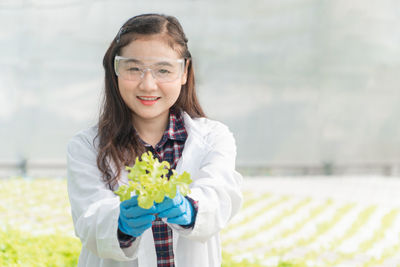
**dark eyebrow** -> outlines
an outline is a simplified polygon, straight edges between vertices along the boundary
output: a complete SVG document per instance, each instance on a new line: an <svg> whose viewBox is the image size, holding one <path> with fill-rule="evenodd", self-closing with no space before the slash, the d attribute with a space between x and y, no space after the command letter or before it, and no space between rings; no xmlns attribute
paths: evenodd
<svg viewBox="0 0 400 267"><path fill-rule="evenodd" d="M137 63L142 65L146 65L143 62L137 59L133 58L125 58L126 62L130 62ZM166 61L159 61L161 62L157 62L153 64L150 65L165 66L172 66L170 67L174 66L170 63Z"/></svg>
<svg viewBox="0 0 400 267"><path fill-rule="evenodd" d="M144 65L143 62L142 62L139 60L132 58L125 58L126 62L131 62L138 63Z"/></svg>
<svg viewBox="0 0 400 267"><path fill-rule="evenodd" d="M170 66L172 67L173 65L170 63L165 61L160 61L162 62L158 62L152 65Z"/></svg>

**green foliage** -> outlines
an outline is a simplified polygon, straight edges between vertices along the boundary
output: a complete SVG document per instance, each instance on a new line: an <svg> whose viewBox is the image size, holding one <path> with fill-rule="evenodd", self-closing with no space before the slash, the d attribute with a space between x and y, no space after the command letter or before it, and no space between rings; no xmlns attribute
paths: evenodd
<svg viewBox="0 0 400 267"><path fill-rule="evenodd" d="M73 267L77 266L81 245L79 239L72 237L59 234L33 236L21 231L10 229L4 231L0 231L0 266L5 267L14 267L18 266L31 267ZM235 262L230 254L223 252L222 255L223 260L222 267L261 267L265 266L256 261L252 262L245 260ZM303 267L307 265L298 264L287 262L281 262L275 267Z"/></svg>
<svg viewBox="0 0 400 267"><path fill-rule="evenodd" d="M32 266L39 267L68 267L77 266L78 259L81 248L81 243L77 238L55 234L47 235L33 236L27 233L12 229L8 229L0 231L0 266L8 267L21 266L28 267Z"/></svg>
<svg viewBox="0 0 400 267"><path fill-rule="evenodd" d="M279 262L278 266L276 267L306 267L307 265L303 263L293 263L285 261L283 262Z"/></svg>
<svg viewBox="0 0 400 267"><path fill-rule="evenodd" d="M178 189L183 196L184 196L190 193L189 185L192 181L189 173L185 172L178 176L177 172L172 168L172 174L168 180L167 175L170 169L170 164L166 161L159 162L158 158L154 158L152 153L150 151L142 154L140 161L138 156L135 161L135 164L131 167L125 167L129 172L128 177L129 181L128 185L121 185L114 193L120 197L120 201L129 200L133 191L138 197L138 205L143 208L148 209L155 203L153 202L160 203L164 200L165 195L166 196L173 199L176 195Z"/></svg>
<svg viewBox="0 0 400 267"><path fill-rule="evenodd" d="M278 265L273 265L275 266L268 265L268 266L259 262L258 260L254 260L250 261L246 259L240 260L242 261L237 261L233 260L233 255L229 253L223 251L222 254L222 263L221 267L307 267L306 263L300 262L279 261Z"/></svg>
<svg viewBox="0 0 400 267"><path fill-rule="evenodd" d="M239 262L232 259L233 256L231 254L224 252L222 252L222 266L220 267L245 267L243 266L250 267L260 267L264 266L257 262L251 262L245 259Z"/></svg>
<svg viewBox="0 0 400 267"><path fill-rule="evenodd" d="M244 192L244 204L240 214L221 232L223 257L222 267L314 267L347 265L368 267L382 266L386 263L395 260L400 250L400 233L396 225L400 215L400 207L396 206L389 209L385 206L372 203L355 203L348 201L328 199L323 200L310 198L306 196L284 195L257 188L256 192L251 189ZM0 267L21 266L76 266L81 246L79 240L73 237L73 228L67 192L67 180L57 179L30 179L15 178L11 179L0 179ZM346 250L341 246L350 239L358 241L355 250ZM381 253L376 253L375 246L382 247ZM375 227L369 224L370 220L375 220ZM361 230L365 227L370 227L369 232ZM266 234L262 239L257 236ZM303 251L303 253L293 253L297 251ZM259 229L255 235L254 229Z"/></svg>
<svg viewBox="0 0 400 267"><path fill-rule="evenodd" d="M67 183L65 179L57 179L43 178L27 179L15 177L8 179L0 179L0 227L6 227L7 225L13 229L18 229L35 235L42 234L49 234L57 232L61 232L72 236L74 232L72 222L70 205L68 200Z"/></svg>

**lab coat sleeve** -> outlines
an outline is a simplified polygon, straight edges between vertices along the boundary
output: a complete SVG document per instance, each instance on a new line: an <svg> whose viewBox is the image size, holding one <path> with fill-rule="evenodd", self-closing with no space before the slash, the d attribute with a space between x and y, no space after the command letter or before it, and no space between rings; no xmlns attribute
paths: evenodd
<svg viewBox="0 0 400 267"><path fill-rule="evenodd" d="M111 190L107 189L105 184L102 180L101 175L96 162L97 152L93 144L93 140L83 134L78 134L68 143L67 152L68 192L76 235L80 238L83 246L99 257L121 261L134 260L137 256L137 251L140 238L137 238L131 247L122 249L120 248L117 235L119 211L119 199Z"/></svg>
<svg viewBox="0 0 400 267"><path fill-rule="evenodd" d="M236 145L233 135L225 125L221 124L217 124L218 127L208 136L204 145L209 147L202 161L198 172L192 174L193 180L191 187L190 197L198 202L198 209L195 222L193 229L185 229L179 226L171 224L181 235L187 238L202 242L206 242L210 237L216 234L227 225L230 220L239 210L242 204L242 195L241 191L242 177L235 169L236 149Z"/></svg>

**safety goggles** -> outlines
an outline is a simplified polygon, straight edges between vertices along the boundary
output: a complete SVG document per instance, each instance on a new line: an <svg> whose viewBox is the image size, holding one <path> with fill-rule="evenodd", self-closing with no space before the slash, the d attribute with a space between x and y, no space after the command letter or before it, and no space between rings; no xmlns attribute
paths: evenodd
<svg viewBox="0 0 400 267"><path fill-rule="evenodd" d="M161 83L166 82L171 82L181 77L184 71L184 66L185 60L183 59L150 58L128 58L116 55L114 59L114 67L116 75L121 78L127 80L134 81L138 81L142 80L146 72L150 71L154 79ZM150 62L150 64L146 64L143 62Z"/></svg>

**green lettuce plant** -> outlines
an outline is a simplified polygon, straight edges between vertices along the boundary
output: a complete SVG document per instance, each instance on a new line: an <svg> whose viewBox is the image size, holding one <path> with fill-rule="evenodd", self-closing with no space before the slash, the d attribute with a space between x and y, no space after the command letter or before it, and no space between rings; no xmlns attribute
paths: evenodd
<svg viewBox="0 0 400 267"><path fill-rule="evenodd" d="M170 164L166 161L161 162L156 158L154 158L152 152L149 151L141 155L141 161L138 156L135 160L135 164L131 167L127 166L128 176L129 181L127 185L121 185L114 193L119 196L121 202L130 199L133 191L138 197L138 205L144 209L148 209L155 203L161 203L166 196L172 199L176 196L177 190L185 197L190 192L189 185L192 181L190 174L185 171L180 175L177 174L176 170L170 168ZM168 180L167 174L172 171L171 175Z"/></svg>

